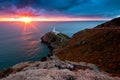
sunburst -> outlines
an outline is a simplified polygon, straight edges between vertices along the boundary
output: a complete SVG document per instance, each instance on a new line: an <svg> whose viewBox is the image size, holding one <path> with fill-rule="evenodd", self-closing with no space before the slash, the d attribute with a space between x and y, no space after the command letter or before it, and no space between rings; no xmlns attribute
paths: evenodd
<svg viewBox="0 0 120 80"><path fill-rule="evenodd" d="M25 22L26 24L30 24L32 21L33 20L29 17L23 17L18 19L20 20L18 21Z"/></svg>

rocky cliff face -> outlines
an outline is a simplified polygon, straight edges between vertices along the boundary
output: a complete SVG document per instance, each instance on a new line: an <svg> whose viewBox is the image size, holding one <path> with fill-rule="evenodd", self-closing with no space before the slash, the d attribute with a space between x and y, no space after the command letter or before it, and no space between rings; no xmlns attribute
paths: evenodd
<svg viewBox="0 0 120 80"><path fill-rule="evenodd" d="M59 48L67 45L70 38L71 37L69 37L66 35L62 33L58 33L57 35L53 32L49 32L47 33L43 36L42 37L41 39L44 44L45 42L52 51L53 52L55 53Z"/></svg>
<svg viewBox="0 0 120 80"><path fill-rule="evenodd" d="M43 43L48 43L49 44L57 40L57 37L53 32L50 32L46 33L43 37L42 35L41 39Z"/></svg>
<svg viewBox="0 0 120 80"><path fill-rule="evenodd" d="M114 75L120 76L120 27L120 18L117 18L110 21L96 27L92 29L88 29L78 32L72 36L68 43L68 46L63 47L58 50L56 55L62 60L66 60L78 62L82 62L81 61L95 64L101 68L103 70Z"/></svg>

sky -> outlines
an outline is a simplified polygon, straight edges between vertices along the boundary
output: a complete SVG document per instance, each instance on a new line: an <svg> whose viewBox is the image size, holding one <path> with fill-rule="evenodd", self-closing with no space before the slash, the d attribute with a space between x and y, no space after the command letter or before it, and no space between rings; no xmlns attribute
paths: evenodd
<svg viewBox="0 0 120 80"><path fill-rule="evenodd" d="M49 17L53 16L56 17L54 16L60 17L58 16L73 17L91 17L95 18L93 17L110 18L119 17L120 15L120 0L0 0L0 16L4 16L17 15L27 15L29 14L31 16L45 16Z"/></svg>

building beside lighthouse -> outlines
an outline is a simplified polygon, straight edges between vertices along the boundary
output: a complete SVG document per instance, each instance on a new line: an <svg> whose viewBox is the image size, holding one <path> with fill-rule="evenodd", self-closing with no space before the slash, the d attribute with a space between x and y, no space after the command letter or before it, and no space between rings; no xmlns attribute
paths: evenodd
<svg viewBox="0 0 120 80"><path fill-rule="evenodd" d="M52 31L54 34L55 32L55 35L59 34L61 32L57 31L56 32L55 26Z"/></svg>

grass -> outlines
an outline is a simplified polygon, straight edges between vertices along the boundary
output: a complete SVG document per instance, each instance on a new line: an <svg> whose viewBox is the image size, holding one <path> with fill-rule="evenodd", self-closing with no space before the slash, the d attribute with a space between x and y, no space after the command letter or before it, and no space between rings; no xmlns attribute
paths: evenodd
<svg viewBox="0 0 120 80"><path fill-rule="evenodd" d="M78 62L86 62L93 63L99 66L102 70L112 73L116 73L116 74L120 72L120 68L118 68L118 66L120 67L120 65L118 65L120 61L120 40L119 42L120 38L120 31L112 31L108 30L110 31L104 30L87 30L89 29L85 30L81 32L79 32L73 36L70 40L68 45L60 49L59 50L57 56L62 60L68 60ZM84 40L88 42L84 45L76 46L72 46L75 45L80 42ZM68 49L65 51L63 50ZM118 64L115 63L117 62Z"/></svg>

